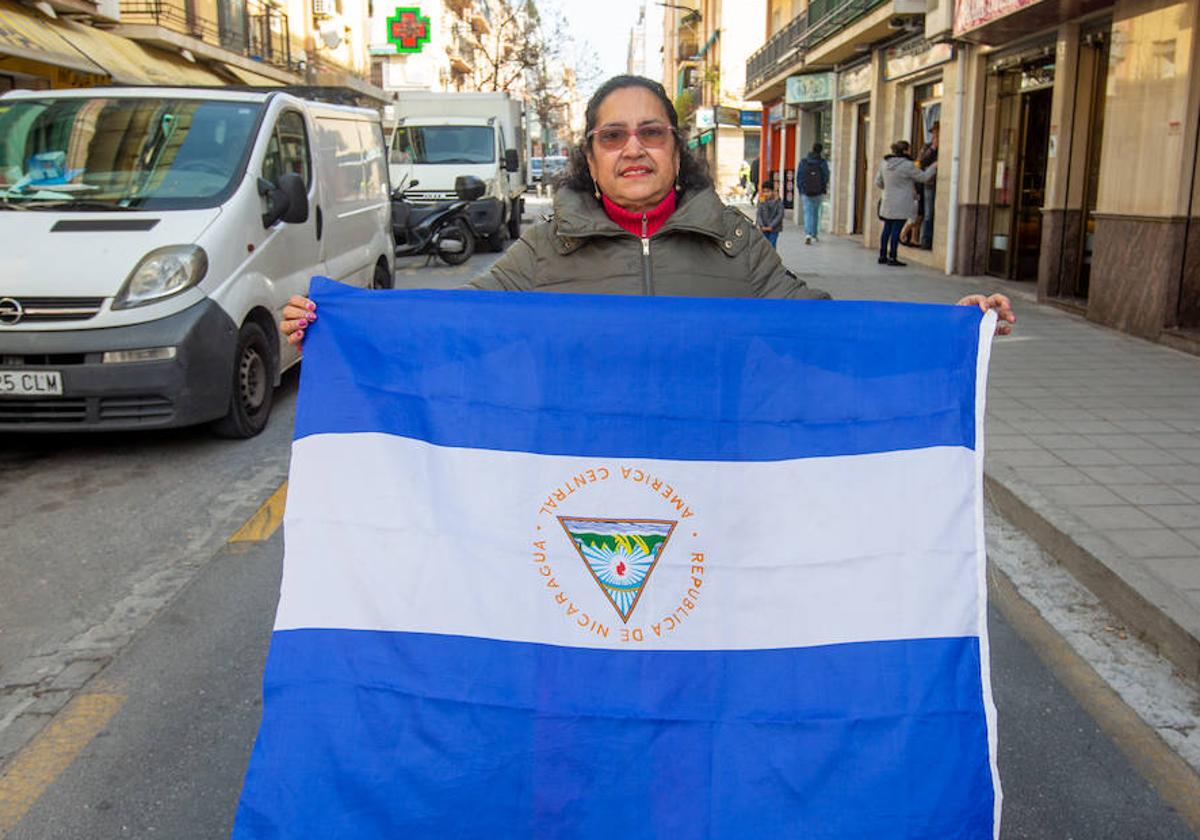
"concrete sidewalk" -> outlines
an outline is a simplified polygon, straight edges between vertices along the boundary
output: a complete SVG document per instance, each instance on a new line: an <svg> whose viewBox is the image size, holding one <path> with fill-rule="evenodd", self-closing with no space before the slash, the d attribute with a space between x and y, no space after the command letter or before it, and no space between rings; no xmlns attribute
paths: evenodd
<svg viewBox="0 0 1200 840"><path fill-rule="evenodd" d="M997 338L992 354L986 433L986 485L991 502L1090 588L1135 631L1149 640L1188 677L1200 679L1200 359L1092 324L1082 318L1036 302L1032 285L945 275L912 263L903 268L878 265L876 250L863 248L858 239L827 236L806 247L802 230L787 221L778 248L785 263L815 287L827 289L836 299L866 299L949 303L973 292L1000 291L1012 296L1018 319L1013 336Z"/></svg>

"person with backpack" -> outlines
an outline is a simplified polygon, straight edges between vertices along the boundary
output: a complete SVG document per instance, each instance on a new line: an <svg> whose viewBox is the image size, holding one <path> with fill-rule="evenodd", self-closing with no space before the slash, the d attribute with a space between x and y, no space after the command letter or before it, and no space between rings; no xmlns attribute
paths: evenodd
<svg viewBox="0 0 1200 840"><path fill-rule="evenodd" d="M806 245L819 240L820 212L824 196L827 192L830 175L828 162L822 158L823 144L819 142L813 144L811 151L798 165L796 180L802 196Z"/></svg>

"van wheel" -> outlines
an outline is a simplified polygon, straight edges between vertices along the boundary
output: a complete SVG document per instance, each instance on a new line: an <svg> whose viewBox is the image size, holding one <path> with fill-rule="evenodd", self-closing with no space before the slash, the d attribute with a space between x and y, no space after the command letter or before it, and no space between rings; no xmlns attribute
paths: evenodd
<svg viewBox="0 0 1200 840"><path fill-rule="evenodd" d="M240 439L256 436L265 428L272 406L274 383L274 362L267 338L261 327L252 321L241 326L234 360L232 390L228 413L213 424L213 431L220 437Z"/></svg>
<svg viewBox="0 0 1200 840"><path fill-rule="evenodd" d="M385 263L380 262L376 264L372 280L371 288L379 290L384 289L390 289L394 287L394 278Z"/></svg>
<svg viewBox="0 0 1200 840"><path fill-rule="evenodd" d="M458 220L446 225L440 232L438 248L438 257L450 265L455 266L463 264L473 255L476 245L475 239L470 230Z"/></svg>

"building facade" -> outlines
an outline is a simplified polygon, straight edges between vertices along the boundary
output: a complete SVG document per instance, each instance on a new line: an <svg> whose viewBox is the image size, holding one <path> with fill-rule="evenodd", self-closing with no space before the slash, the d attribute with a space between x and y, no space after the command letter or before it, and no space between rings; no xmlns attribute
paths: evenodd
<svg viewBox="0 0 1200 840"><path fill-rule="evenodd" d="M761 21L766 9L766 0L744 0L734 3L723 0L696 0L663 6L663 85L674 100L677 114L689 146L706 160L719 194L728 195L735 190L743 163L758 158L763 119L760 102L746 97L746 59L762 42Z"/></svg>
<svg viewBox="0 0 1200 840"><path fill-rule="evenodd" d="M825 226L836 233L859 236L869 248L878 243L876 169L894 140L908 140L917 158L931 143L937 143L938 175L922 199L928 247L906 249L903 258L948 271L1029 282L1040 299L1114 328L1197 352L1200 343L1200 0L955 0L830 0L810 0L786 20L772 5L765 19L766 44L748 61L749 95L761 100L768 115L763 172L794 170L796 161L815 139L826 142L833 175Z"/></svg>
<svg viewBox="0 0 1200 840"><path fill-rule="evenodd" d="M99 0L40 0L29 7L10 0L0 0L0 90L15 88L42 89L106 84L219 86L224 85L280 86L285 85L314 85L350 88L364 105L382 103L382 92L368 83L369 59L367 48L367 0L286 0Z"/></svg>

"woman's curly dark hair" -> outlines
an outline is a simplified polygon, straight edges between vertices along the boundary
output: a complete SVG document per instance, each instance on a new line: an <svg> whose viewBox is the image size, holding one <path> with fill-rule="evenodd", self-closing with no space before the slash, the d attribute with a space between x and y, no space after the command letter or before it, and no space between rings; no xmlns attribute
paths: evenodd
<svg viewBox="0 0 1200 840"><path fill-rule="evenodd" d="M619 75L609 79L597 89L588 102L586 110L586 124L582 140L571 150L566 168L558 180L558 186L591 194L597 189L587 165L587 154L591 146L590 132L595 128L599 109L604 99L615 90L631 87L641 87L655 95L661 104L672 128L680 164L677 182L678 189L683 192L696 188L712 187L705 162L690 153L678 129L678 119L675 109L664 88L659 82L641 76L631 75Z"/></svg>

